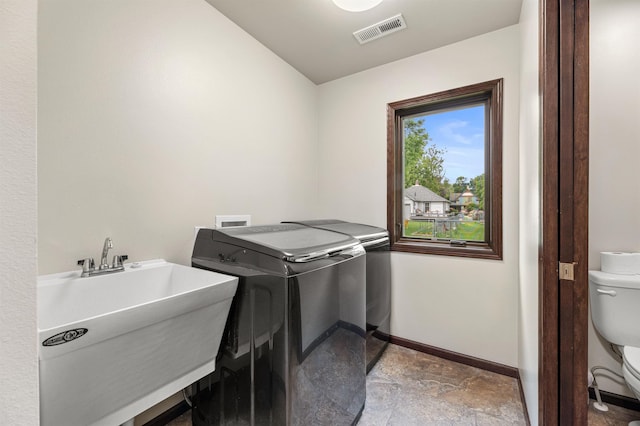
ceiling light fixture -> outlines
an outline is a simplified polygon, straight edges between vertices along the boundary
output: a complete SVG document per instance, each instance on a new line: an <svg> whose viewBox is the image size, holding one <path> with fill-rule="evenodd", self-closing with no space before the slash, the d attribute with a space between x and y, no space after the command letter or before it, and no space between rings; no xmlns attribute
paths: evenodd
<svg viewBox="0 0 640 426"><path fill-rule="evenodd" d="M332 0L335 4L335 5L344 10L351 12L359 12L371 9L380 4L383 0Z"/></svg>

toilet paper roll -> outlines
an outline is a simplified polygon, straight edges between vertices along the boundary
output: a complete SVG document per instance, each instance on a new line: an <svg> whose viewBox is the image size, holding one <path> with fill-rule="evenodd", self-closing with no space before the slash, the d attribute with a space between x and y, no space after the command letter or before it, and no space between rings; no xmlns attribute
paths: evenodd
<svg viewBox="0 0 640 426"><path fill-rule="evenodd" d="M634 253L624 252L600 252L601 260L601 271L614 274L629 275L640 274L640 253L632 252Z"/></svg>

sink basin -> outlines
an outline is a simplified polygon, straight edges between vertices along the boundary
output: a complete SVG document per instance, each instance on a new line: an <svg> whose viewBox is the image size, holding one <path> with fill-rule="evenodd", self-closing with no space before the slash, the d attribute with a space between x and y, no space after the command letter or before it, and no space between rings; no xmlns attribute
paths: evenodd
<svg viewBox="0 0 640 426"><path fill-rule="evenodd" d="M119 425L215 370L215 359L232 299L237 288L237 278L213 272L169 263L163 259L125 264L125 271L106 275L80 278L80 271L40 276L37 284L41 426Z"/></svg>

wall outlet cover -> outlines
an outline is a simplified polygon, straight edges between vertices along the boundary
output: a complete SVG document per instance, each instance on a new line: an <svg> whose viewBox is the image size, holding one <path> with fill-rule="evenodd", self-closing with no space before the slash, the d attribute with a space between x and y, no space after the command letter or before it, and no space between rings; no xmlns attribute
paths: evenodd
<svg viewBox="0 0 640 426"><path fill-rule="evenodd" d="M216 228L225 228L236 227L251 226L251 215L215 215Z"/></svg>

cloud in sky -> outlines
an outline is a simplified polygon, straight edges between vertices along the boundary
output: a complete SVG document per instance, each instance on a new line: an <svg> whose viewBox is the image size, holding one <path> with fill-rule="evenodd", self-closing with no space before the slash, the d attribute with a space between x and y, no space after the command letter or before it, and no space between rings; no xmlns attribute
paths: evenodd
<svg viewBox="0 0 640 426"><path fill-rule="evenodd" d="M478 134L470 134L466 131L469 127L469 121L453 120L439 127L437 130L438 134L444 139L456 143L466 145L470 145L474 143L474 139L477 139Z"/></svg>
<svg viewBox="0 0 640 426"><path fill-rule="evenodd" d="M484 173L484 106L476 106L469 108L465 108L424 115L424 127L431 139L431 143L440 148L445 149L444 162L445 175L450 181L454 181L459 176L471 178Z"/></svg>
<svg viewBox="0 0 640 426"><path fill-rule="evenodd" d="M457 177L462 176L469 178L469 179L484 173L484 148L470 148L468 149L451 149L446 152L444 156L444 163L445 175L451 182L455 181Z"/></svg>

